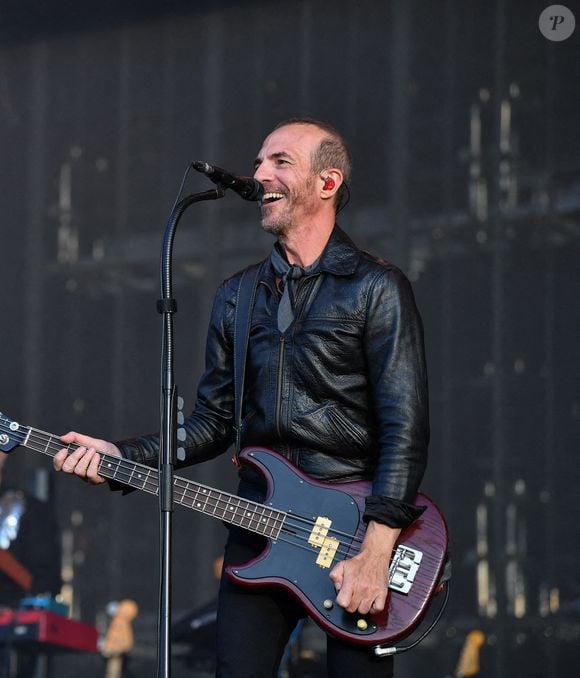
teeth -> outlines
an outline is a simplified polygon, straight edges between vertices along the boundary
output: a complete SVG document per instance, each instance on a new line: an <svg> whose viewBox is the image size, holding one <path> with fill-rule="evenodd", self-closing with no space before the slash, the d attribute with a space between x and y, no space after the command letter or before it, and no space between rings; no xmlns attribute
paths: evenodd
<svg viewBox="0 0 580 678"><path fill-rule="evenodd" d="M283 198L285 196L281 193L277 192L268 192L263 194L262 202L272 201L275 200Z"/></svg>

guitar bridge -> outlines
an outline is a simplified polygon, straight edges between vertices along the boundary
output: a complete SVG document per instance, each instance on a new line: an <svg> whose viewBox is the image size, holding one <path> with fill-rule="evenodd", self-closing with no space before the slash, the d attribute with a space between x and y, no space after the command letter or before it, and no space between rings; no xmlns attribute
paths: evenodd
<svg viewBox="0 0 580 678"><path fill-rule="evenodd" d="M397 548L389 569L389 588L404 594L409 593L423 557L423 553L410 547L400 544Z"/></svg>

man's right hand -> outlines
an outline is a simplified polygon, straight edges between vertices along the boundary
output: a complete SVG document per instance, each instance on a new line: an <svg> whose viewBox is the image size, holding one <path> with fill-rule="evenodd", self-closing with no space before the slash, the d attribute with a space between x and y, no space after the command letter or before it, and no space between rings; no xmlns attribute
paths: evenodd
<svg viewBox="0 0 580 678"><path fill-rule="evenodd" d="M69 432L59 438L64 444L78 446L78 448L70 454L67 449L60 450L54 457L53 463L55 470L73 474L93 484L102 484L107 480L97 472L100 460L99 452L118 457L122 456L120 450L112 443L73 432Z"/></svg>

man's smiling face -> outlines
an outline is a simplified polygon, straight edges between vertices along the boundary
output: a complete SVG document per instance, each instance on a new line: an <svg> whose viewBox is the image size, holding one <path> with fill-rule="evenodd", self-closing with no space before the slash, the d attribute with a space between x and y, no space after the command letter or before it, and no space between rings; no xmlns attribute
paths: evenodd
<svg viewBox="0 0 580 678"><path fill-rule="evenodd" d="M312 172L312 158L324 136L324 132L313 125L305 124L289 124L273 131L265 140L256 160L254 177L264 185L264 196L261 203L262 227L277 236L284 234L318 212L321 207L321 202L316 185L317 174Z"/></svg>

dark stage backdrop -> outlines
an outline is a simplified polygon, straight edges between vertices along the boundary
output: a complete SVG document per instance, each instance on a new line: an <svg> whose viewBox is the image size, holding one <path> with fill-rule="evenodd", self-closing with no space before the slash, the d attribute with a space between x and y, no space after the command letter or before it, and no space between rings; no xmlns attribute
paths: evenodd
<svg viewBox="0 0 580 678"><path fill-rule="evenodd" d="M580 185L579 30L563 42L548 41L537 28L545 2L428 0L302 2L27 2L3 2L0 11L0 74L1 410L26 423L58 433L73 429L113 439L157 429L159 405L158 255L163 229L188 161L201 159L248 174L265 133L280 119L303 114L333 122L351 143L355 160L351 202L338 219L360 245L398 264L411 277L425 321L432 405L431 462L423 488L442 505L450 525L454 566L453 592L448 612L429 641L401 661L401 675L444 676L452 674L468 631L483 629L482 676L559 677L580 652L578 508L580 395L578 389ZM23 483L45 470L63 531L68 595L76 615L94 624L110 599L134 598L140 606L133 665L138 675L153 675L157 600L157 503L135 492L127 497L50 473L49 461L20 450L9 463ZM214 290L224 276L265 255L272 243L259 229L256 208L232 195L218 203L189 209L175 243L176 346L177 380L188 409L194 405L196 381L202 371L205 328ZM225 528L189 512L175 512L175 617L212 602L217 590L212 568L225 540ZM229 454L183 474L229 491L236 486ZM68 658L61 674L102 675L98 658ZM198 174L188 180L187 191L210 187Z"/></svg>

